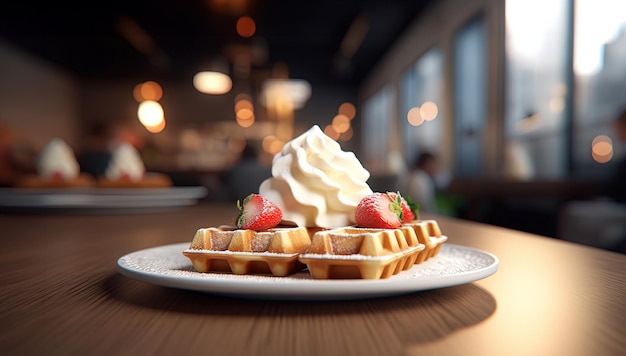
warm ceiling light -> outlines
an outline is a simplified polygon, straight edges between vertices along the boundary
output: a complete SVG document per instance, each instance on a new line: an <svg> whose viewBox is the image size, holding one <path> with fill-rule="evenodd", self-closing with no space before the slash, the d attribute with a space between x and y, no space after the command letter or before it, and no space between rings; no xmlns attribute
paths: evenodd
<svg viewBox="0 0 626 356"><path fill-rule="evenodd" d="M231 90L232 86L232 82L231 78L227 75L223 73L214 71L203 71L195 74L193 80L193 84L196 89L201 92L207 94L215 95L219 95L227 93Z"/></svg>
<svg viewBox="0 0 626 356"><path fill-rule="evenodd" d="M254 111L249 108L245 108L245 107L236 111L236 116L238 119L245 120L253 119L254 117Z"/></svg>
<svg viewBox="0 0 626 356"><path fill-rule="evenodd" d="M251 117L247 119L242 119L238 116L237 115L236 120L237 124L242 127L245 128L247 128L253 125L255 121L254 116Z"/></svg>
<svg viewBox="0 0 626 356"><path fill-rule="evenodd" d="M337 133L341 134L347 132L350 128L350 119L344 115L340 114L338 114L333 118L332 123L332 127Z"/></svg>
<svg viewBox="0 0 626 356"><path fill-rule="evenodd" d="M235 102L235 112L237 120L247 120L254 119L254 107L252 103L247 96L242 96L241 94L236 97L240 98Z"/></svg>
<svg viewBox="0 0 626 356"><path fill-rule="evenodd" d="M436 118L438 114L438 107L434 102L429 101L425 102L424 102L420 108L420 115L424 120L428 121L432 120Z"/></svg>
<svg viewBox="0 0 626 356"><path fill-rule="evenodd" d="M302 108L311 95L311 86L308 81L299 79L266 79L262 84L261 93L261 97L264 101L265 105L269 107L275 107L288 101L293 109L296 110Z"/></svg>
<svg viewBox="0 0 626 356"><path fill-rule="evenodd" d="M606 163L610 161L613 157L613 146L612 141L609 136L603 135L598 135L593 139L591 148L592 152L592 157L596 162L601 163Z"/></svg>
<svg viewBox="0 0 626 356"><path fill-rule="evenodd" d="M356 109L354 105L352 103L348 102L344 102L339 106L338 113L339 114L346 116L348 119L353 120L356 115Z"/></svg>
<svg viewBox="0 0 626 356"><path fill-rule="evenodd" d="M141 88L143 84L144 83L140 83L135 86L133 90L133 96L137 102L141 103L142 101L147 100L143 98L143 93L141 92Z"/></svg>
<svg viewBox="0 0 626 356"><path fill-rule="evenodd" d="M594 146L600 143L608 143L611 145L612 145L612 141L610 137L606 135L597 135L592 141L592 146Z"/></svg>
<svg viewBox="0 0 626 356"><path fill-rule="evenodd" d="M263 150L267 153L273 155L281 151L283 147L286 143L273 135L268 135L263 138L262 143Z"/></svg>
<svg viewBox="0 0 626 356"><path fill-rule="evenodd" d="M154 133L154 134L162 132L165 128L166 126L166 122L163 118L158 125L152 126L144 126L150 133Z"/></svg>
<svg viewBox="0 0 626 356"><path fill-rule="evenodd" d="M248 38L253 36L256 30L256 25L254 20L248 16L242 16L237 20L236 27L237 32L241 37Z"/></svg>
<svg viewBox="0 0 626 356"><path fill-rule="evenodd" d="M324 130L324 133L335 141L339 139L340 135L341 134L337 132L333 129L332 125L327 125Z"/></svg>
<svg viewBox="0 0 626 356"><path fill-rule="evenodd" d="M138 111L138 117L140 122L146 127L150 126L152 127L160 125L164 118L164 112L162 106L158 102L154 101L147 100L139 104Z"/></svg>
<svg viewBox="0 0 626 356"><path fill-rule="evenodd" d="M141 102L147 100L157 101L161 99L163 92L161 86L157 83L153 81L148 81L143 83L136 85L133 91L133 96L137 102Z"/></svg>
<svg viewBox="0 0 626 356"><path fill-rule="evenodd" d="M141 89L142 95L144 98L144 100L150 100L157 101L161 99L163 92L161 86L157 83L153 81L148 81L142 84Z"/></svg>
<svg viewBox="0 0 626 356"><path fill-rule="evenodd" d="M420 112L420 107L413 107L408 111L407 115L407 119L410 125L414 126L418 126L422 124L424 122L424 118L422 116Z"/></svg>
<svg viewBox="0 0 626 356"><path fill-rule="evenodd" d="M271 141L268 152L269 154L274 155L281 151L285 144L285 142L277 138L276 139Z"/></svg>
<svg viewBox="0 0 626 356"><path fill-rule="evenodd" d="M242 109L248 109L253 110L254 108L253 104L252 103L249 99L240 99L235 102L235 112L237 112Z"/></svg>
<svg viewBox="0 0 626 356"><path fill-rule="evenodd" d="M264 151L268 153L272 153L272 149L271 149L273 142L279 139L276 136L272 135L266 135L262 140L262 147Z"/></svg>
<svg viewBox="0 0 626 356"><path fill-rule="evenodd" d="M348 141L352 139L354 132L354 131L350 126L349 130L344 133L341 134L339 140L342 141Z"/></svg>

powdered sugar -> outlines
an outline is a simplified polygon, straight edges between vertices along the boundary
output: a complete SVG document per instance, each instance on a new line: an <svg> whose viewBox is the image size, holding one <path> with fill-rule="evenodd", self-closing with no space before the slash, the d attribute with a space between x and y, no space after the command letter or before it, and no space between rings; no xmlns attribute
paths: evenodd
<svg viewBox="0 0 626 356"><path fill-rule="evenodd" d="M448 244L443 245L438 255L421 264L414 265L411 269L381 280L314 280L307 271L298 272L285 277L276 277L268 275L238 275L230 273L200 273L195 271L189 260L181 252L189 246L187 242L142 250L127 254L118 259L118 270L128 277L163 286L248 298L257 298L281 300L338 300L371 298L416 292L429 289L447 287L472 282L489 276L497 271L499 260L491 254L468 247Z"/></svg>

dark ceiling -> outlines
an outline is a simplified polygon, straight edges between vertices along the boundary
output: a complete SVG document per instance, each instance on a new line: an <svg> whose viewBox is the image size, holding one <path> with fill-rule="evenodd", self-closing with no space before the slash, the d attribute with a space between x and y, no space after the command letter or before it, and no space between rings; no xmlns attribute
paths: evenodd
<svg viewBox="0 0 626 356"><path fill-rule="evenodd" d="M311 83L357 86L399 35L433 0L297 1L293 0L211 0L149 1L115 0L75 2L35 0L3 1L0 7L0 38L36 55L58 64L85 80L125 78L175 80L187 80L202 66L218 55L230 55L226 48L255 49L250 75L269 73L275 62L287 63L290 78L308 79ZM341 43L357 16L368 31L353 56L339 56ZM236 19L242 15L248 15L256 21L256 33L252 38L244 39L236 34Z"/></svg>

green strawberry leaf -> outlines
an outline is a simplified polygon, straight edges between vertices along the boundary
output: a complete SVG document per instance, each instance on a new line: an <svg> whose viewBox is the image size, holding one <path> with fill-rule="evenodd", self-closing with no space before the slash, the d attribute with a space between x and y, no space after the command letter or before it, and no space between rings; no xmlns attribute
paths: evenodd
<svg viewBox="0 0 626 356"><path fill-rule="evenodd" d="M410 209L414 214L416 219L420 218L419 217L419 204L416 203L412 201L412 200L409 196L405 196L404 198L408 205Z"/></svg>

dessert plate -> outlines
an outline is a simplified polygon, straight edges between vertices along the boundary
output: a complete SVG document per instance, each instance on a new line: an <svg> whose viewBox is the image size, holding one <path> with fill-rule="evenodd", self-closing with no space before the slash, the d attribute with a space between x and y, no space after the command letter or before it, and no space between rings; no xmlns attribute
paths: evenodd
<svg viewBox="0 0 626 356"><path fill-rule="evenodd" d="M35 188L30 189L0 188L0 211L31 212L35 213L52 211L53 212L88 213L99 212L146 212L192 205L207 195L207 188L198 186L194 187L135 188L65 188L49 189L43 188L39 189Z"/></svg>
<svg viewBox="0 0 626 356"><path fill-rule="evenodd" d="M130 278L161 286L197 291L244 298L282 300L341 300L374 298L405 294L469 283L485 278L496 272L499 264L498 258L493 254L473 248L445 243L436 256L426 261L387 279L377 280L313 280L307 270L285 277L275 277L267 275L237 275L229 273L203 273L195 272L189 259L183 255L182 251L189 247L189 243L179 243L145 249L130 253L119 258L117 264L119 273Z"/></svg>

